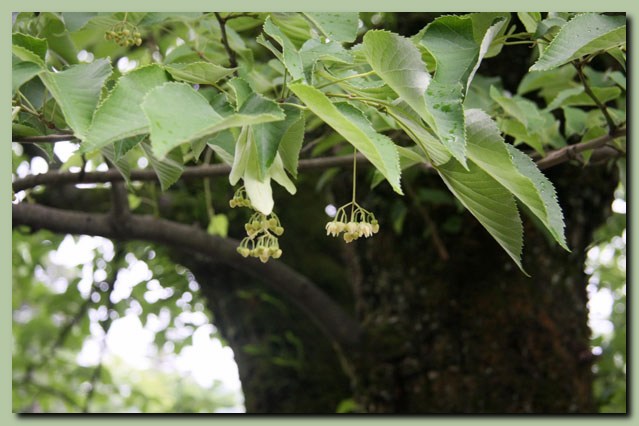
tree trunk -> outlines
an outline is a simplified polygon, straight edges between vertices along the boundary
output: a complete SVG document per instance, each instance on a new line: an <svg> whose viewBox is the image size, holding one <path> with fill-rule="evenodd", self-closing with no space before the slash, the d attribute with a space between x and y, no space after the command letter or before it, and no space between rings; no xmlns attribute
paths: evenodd
<svg viewBox="0 0 639 426"><path fill-rule="evenodd" d="M215 315L215 322L235 352L249 412L333 413L340 401L353 397L362 411L384 413L554 413L595 411L591 394L592 375L583 263L592 232L607 217L616 179L601 167L583 170L564 165L551 173L565 215L570 253L564 252L535 227L532 221L525 219L525 267L532 277L525 277L473 217L451 205L427 205L409 209L400 235L391 230L389 194L372 195L364 202L373 206L383 226L378 236L346 246L343 242L321 236L323 209L325 202L306 190L291 200L281 215L285 225L284 260L319 283L330 295L351 306L368 331L368 341L355 353L340 354L307 317L264 286L245 278L241 272L191 259L186 263L196 275ZM432 241L432 231L424 220L424 207L437 225L437 232L450 258L444 261ZM421 179L422 186L442 185L434 175ZM460 227L440 225L460 219Z"/></svg>

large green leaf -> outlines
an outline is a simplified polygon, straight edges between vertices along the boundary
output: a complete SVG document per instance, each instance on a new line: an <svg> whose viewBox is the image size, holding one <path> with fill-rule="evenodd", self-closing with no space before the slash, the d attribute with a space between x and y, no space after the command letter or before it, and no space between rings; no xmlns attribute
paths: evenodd
<svg viewBox="0 0 639 426"><path fill-rule="evenodd" d="M400 171L397 151L393 143L386 137L376 132L361 113L350 105L344 104L339 108L334 104L320 91L310 86L298 83L288 86L308 107L311 111L339 133L367 158L384 176L396 192L402 193L400 186Z"/></svg>
<svg viewBox="0 0 639 426"><path fill-rule="evenodd" d="M234 69L225 68L212 63L204 62L195 62L191 63L174 63L165 65L165 69L169 72L174 79L196 84L214 84L221 79L232 74Z"/></svg>
<svg viewBox="0 0 639 426"><path fill-rule="evenodd" d="M151 65L136 69L121 77L106 99L100 104L95 114L87 136L82 146L84 152L99 148L119 140L142 134L148 132L148 121L140 106L145 96L154 88L168 81L166 74L159 65Z"/></svg>
<svg viewBox="0 0 639 426"><path fill-rule="evenodd" d="M264 22L263 31L279 43L282 48L282 58L284 65L290 74L293 81L304 78L303 66L302 59L296 47L282 31L280 28L271 21L270 16Z"/></svg>
<svg viewBox="0 0 639 426"><path fill-rule="evenodd" d="M564 233L564 225L561 210L556 200L556 195L551 182L539 171L530 158L512 146L505 143L494 121L484 111L471 109L466 112L466 117L468 140L468 157L479 167L513 194L537 217L561 246L567 249Z"/></svg>
<svg viewBox="0 0 639 426"><path fill-rule="evenodd" d="M515 201L511 193L498 182L471 161L468 161L468 170L465 170L461 164L453 158L447 163L436 168L445 183L458 200L471 212L502 247L524 273L523 267L521 263L521 257L523 245L523 229Z"/></svg>
<svg viewBox="0 0 639 426"><path fill-rule="evenodd" d="M40 74L40 78L59 105L67 122L78 138L85 139L100 97L103 84L112 72L110 61L106 59L98 59L91 63L74 65L61 72L53 72L45 71Z"/></svg>
<svg viewBox="0 0 639 426"><path fill-rule="evenodd" d="M426 91L424 98L429 112L434 121L434 128L441 142L460 163L465 166L466 162L466 143L463 102L463 85L459 82L452 84L443 84L436 80L433 80Z"/></svg>
<svg viewBox="0 0 639 426"><path fill-rule="evenodd" d="M78 64L77 51L63 20L56 13L46 12L41 14L41 16L44 20L44 26L41 33L47 40L49 48L55 55L59 55L63 59L66 64Z"/></svg>
<svg viewBox="0 0 639 426"><path fill-rule="evenodd" d="M298 168L299 155L303 142L305 131L305 121L304 116L298 109L298 117L295 121L295 113L291 110L296 108L294 107L285 107L284 109L287 115L287 122L291 116L292 123L283 134L278 148L278 152L283 162L283 166L293 177L297 178L298 174L297 168Z"/></svg>
<svg viewBox="0 0 639 426"><path fill-rule="evenodd" d="M163 158L172 148L186 142L192 142L203 137L231 127L239 127L286 119L285 115L276 103L254 93L245 101L237 113L226 116L220 115L209 103L204 97L187 84L170 82L165 84L150 91L142 103L142 108L148 118L150 129L152 147L154 152L159 158Z"/></svg>
<svg viewBox="0 0 639 426"><path fill-rule="evenodd" d="M432 120L429 120L430 114L427 109L424 99L424 94L431 80L431 76L427 71L418 49L411 41L398 35L385 31L368 31L364 37L363 44L365 56L373 69L384 81L391 88L412 108L424 119L432 125Z"/></svg>
<svg viewBox="0 0 639 426"><path fill-rule="evenodd" d="M316 30L327 39L336 41L341 43L348 42L353 42L356 38L358 26L358 12L338 12L336 13L302 13L311 23Z"/></svg>
<svg viewBox="0 0 639 426"><path fill-rule="evenodd" d="M532 71L547 70L555 68L573 60L594 53L626 45L626 33L625 16L611 16L589 13L576 16L563 26L549 45L543 52L538 60L530 69Z"/></svg>

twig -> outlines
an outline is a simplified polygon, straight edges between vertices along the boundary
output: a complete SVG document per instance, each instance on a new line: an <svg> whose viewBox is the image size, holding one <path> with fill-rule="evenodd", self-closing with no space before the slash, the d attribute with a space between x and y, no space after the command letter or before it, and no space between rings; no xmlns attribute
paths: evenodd
<svg viewBox="0 0 639 426"><path fill-rule="evenodd" d="M221 34L221 41L227 53L229 60L229 64L231 68L237 68L237 60L235 51L232 50L229 44L228 38L226 30L226 22L228 18L223 18L218 12L214 12L216 18L220 26ZM237 73L237 70L234 72Z"/></svg>
<svg viewBox="0 0 639 426"><path fill-rule="evenodd" d="M584 62L572 62L573 66L576 68L579 78L583 84L585 93L594 101L596 105L601 111L604 116L608 126L609 135L615 131L617 127L614 121L610 115L608 110L606 106L600 101L592 90L583 72L583 68Z"/></svg>
<svg viewBox="0 0 639 426"><path fill-rule="evenodd" d="M77 141L77 138L72 134L53 134L49 135L29 136L24 137L16 136L12 136L12 142L28 143L32 143L36 144L41 143L54 143L64 141Z"/></svg>
<svg viewBox="0 0 639 426"><path fill-rule="evenodd" d="M586 142L570 145L551 152L543 158L536 162L537 166L541 169L546 169L575 158L580 152L603 147L609 142L615 139L626 135L626 127L622 127L614 130L610 134L599 137Z"/></svg>

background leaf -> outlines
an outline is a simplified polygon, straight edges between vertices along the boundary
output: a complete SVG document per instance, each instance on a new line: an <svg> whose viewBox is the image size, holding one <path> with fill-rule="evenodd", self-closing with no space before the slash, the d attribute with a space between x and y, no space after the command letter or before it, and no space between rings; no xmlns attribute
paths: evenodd
<svg viewBox="0 0 639 426"><path fill-rule="evenodd" d="M547 70L555 68L573 60L596 52L606 50L625 45L626 41L626 35L625 16L611 16L589 13L576 16L563 26L547 48L543 52L540 57L530 69L532 71Z"/></svg>

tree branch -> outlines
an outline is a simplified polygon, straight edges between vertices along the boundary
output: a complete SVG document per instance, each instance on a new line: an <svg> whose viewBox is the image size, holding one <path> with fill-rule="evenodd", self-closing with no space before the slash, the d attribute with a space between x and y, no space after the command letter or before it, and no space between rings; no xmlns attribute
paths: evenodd
<svg viewBox="0 0 639 426"><path fill-rule="evenodd" d="M214 12L215 16L220 26L221 34L221 40L224 47L228 55L230 68L237 68L237 60L235 51L232 50L229 43L228 38L226 31L226 19L221 16L218 12Z"/></svg>
<svg viewBox="0 0 639 426"><path fill-rule="evenodd" d="M29 143L35 143L33 144L42 143L54 143L64 141L72 141L78 139L72 134L53 134L49 135L27 136L26 137L12 136L12 142Z"/></svg>
<svg viewBox="0 0 639 426"><path fill-rule="evenodd" d="M164 244L194 253L201 254L222 262L264 281L274 289L286 296L309 316L328 337L345 349L354 349L362 337L362 328L343 309L306 277L300 274L281 262L272 261L264 264L253 258L243 258L236 253L238 241L211 235L198 228L150 216L130 215L125 222L116 227L108 214L91 214L57 209L34 204L21 203L12 205L13 226L27 225L35 229L48 229L52 232L101 236L117 240L142 240Z"/></svg>
<svg viewBox="0 0 639 426"><path fill-rule="evenodd" d="M110 170L103 172L87 172L83 173L61 172L52 172L35 175L30 175L13 181L13 188L15 192L32 188L38 185L57 184L102 183L124 181L123 176L116 170ZM335 157L322 157L311 159L300 160L297 168L302 171L320 170L332 167L352 167L352 155ZM180 179L198 179L207 177L226 176L230 173L231 167L225 164L206 165L186 167ZM134 181L158 181L157 175L153 169L131 170L130 179ZM359 165L370 164L362 154L358 154L357 161Z"/></svg>
<svg viewBox="0 0 639 426"><path fill-rule="evenodd" d="M626 126L615 130L610 134L599 137L586 142L570 145L549 153L543 158L536 162L537 166L541 169L546 169L567 161L576 158L579 153L604 147L608 143L615 139L626 135Z"/></svg>

